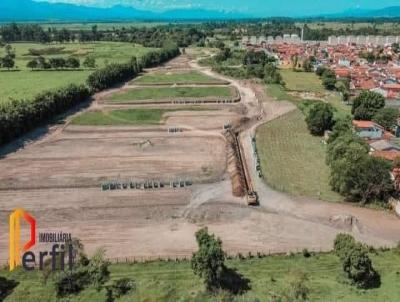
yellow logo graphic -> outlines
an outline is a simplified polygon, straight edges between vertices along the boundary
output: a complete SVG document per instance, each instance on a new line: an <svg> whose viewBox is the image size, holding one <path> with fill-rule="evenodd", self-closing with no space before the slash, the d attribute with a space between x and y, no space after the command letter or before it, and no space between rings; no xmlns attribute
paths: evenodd
<svg viewBox="0 0 400 302"><path fill-rule="evenodd" d="M23 245L22 250L24 252L28 251L31 247L35 245L36 239L36 222L34 218L27 212L23 209L17 209L10 215L9 222L9 245L10 271L14 270L14 268L21 265L21 241L20 234L21 228L20 222L22 217L30 226L30 240Z"/></svg>

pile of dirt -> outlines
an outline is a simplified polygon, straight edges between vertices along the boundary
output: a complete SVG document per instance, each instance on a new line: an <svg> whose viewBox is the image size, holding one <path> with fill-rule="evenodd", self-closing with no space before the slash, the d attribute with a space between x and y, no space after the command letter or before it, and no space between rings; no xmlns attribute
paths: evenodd
<svg viewBox="0 0 400 302"><path fill-rule="evenodd" d="M230 176L232 185L232 190L233 196L237 197L241 197L245 196L245 183L239 166L240 164L233 146L234 144L232 137L229 135L225 135L228 141L227 154L227 170Z"/></svg>

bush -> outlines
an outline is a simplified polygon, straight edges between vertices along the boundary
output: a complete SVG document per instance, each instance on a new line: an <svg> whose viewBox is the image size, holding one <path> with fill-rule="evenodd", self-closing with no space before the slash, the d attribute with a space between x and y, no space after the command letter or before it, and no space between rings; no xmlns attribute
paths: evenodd
<svg viewBox="0 0 400 302"><path fill-rule="evenodd" d="M112 284L112 285L107 287L107 291L108 301L113 301L125 295L131 291L135 290L136 286L135 282L132 279L128 278L123 278L115 280Z"/></svg>
<svg viewBox="0 0 400 302"><path fill-rule="evenodd" d="M360 288L365 289L376 287L380 286L380 277L378 273L373 269L372 263L364 247L360 244L355 244L357 245L348 251L343 260L343 270L355 285Z"/></svg>
<svg viewBox="0 0 400 302"><path fill-rule="evenodd" d="M355 247L356 243L356 241L353 236L352 236L348 234L340 233L335 237L334 244L334 251L337 256L342 259L344 259L348 252Z"/></svg>
<svg viewBox="0 0 400 302"><path fill-rule="evenodd" d="M326 130L330 130L334 124L333 115L333 109L330 104L322 103L317 103L312 105L310 109L306 118L306 121L308 128L313 135L323 135Z"/></svg>
<svg viewBox="0 0 400 302"><path fill-rule="evenodd" d="M69 295L78 293L82 290L89 286L93 286L100 290L105 283L109 280L110 273L108 269L109 263L104 260L105 251L100 249L94 254L87 265L76 265L73 270L62 271L55 275L54 282L55 287L56 291L58 297L64 297Z"/></svg>

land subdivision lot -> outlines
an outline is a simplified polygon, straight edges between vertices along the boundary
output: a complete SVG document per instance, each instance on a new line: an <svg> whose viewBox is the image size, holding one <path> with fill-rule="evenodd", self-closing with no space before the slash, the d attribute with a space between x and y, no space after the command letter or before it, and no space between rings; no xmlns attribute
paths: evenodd
<svg viewBox="0 0 400 302"><path fill-rule="evenodd" d="M205 74L195 71L181 71L172 71L153 73L146 74L134 80L132 83L138 85L162 85L185 84L223 84L227 82L216 79L205 75Z"/></svg>
<svg viewBox="0 0 400 302"><path fill-rule="evenodd" d="M106 101L111 103L114 102L119 103L143 100L148 100L152 101L163 100L178 98L225 98L233 98L235 95L235 90L231 87L209 86L211 87L163 87L161 88L157 87L135 88L113 94L108 97Z"/></svg>
<svg viewBox="0 0 400 302"><path fill-rule="evenodd" d="M291 91L301 91L319 93L323 93L326 91L322 85L321 81L316 74L312 73L302 72L296 72L291 70L285 69L281 69L280 72L284 81L286 84L286 88Z"/></svg>

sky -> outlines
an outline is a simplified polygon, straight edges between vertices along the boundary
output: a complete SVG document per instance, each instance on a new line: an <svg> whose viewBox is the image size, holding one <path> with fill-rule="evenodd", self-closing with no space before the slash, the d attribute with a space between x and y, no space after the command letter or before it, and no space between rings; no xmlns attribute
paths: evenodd
<svg viewBox="0 0 400 302"><path fill-rule="evenodd" d="M108 7L116 5L120 5L131 6L140 9L146 10L161 11L179 8L197 8L240 12L255 16L259 15L278 16L298 16L322 14L336 13L351 9L377 9L392 6L400 6L400 0L318 0L286 0L282 1L272 0L37 0L35 1L58 2L77 4L91 6Z"/></svg>

